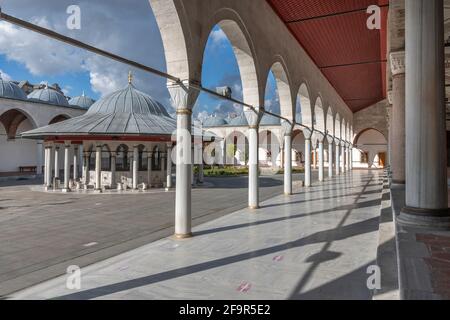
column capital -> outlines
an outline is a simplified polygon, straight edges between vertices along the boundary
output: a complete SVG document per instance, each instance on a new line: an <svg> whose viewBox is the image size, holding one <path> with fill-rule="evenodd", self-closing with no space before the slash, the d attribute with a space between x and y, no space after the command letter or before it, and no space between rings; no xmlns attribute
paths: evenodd
<svg viewBox="0 0 450 320"><path fill-rule="evenodd" d="M302 129L305 139L307 140L311 140L312 134L312 130L311 130L308 128L304 128Z"/></svg>
<svg viewBox="0 0 450 320"><path fill-rule="evenodd" d="M264 108L260 107L251 108L244 106L244 114L247 121L250 129L257 129L263 116L264 112Z"/></svg>
<svg viewBox="0 0 450 320"><path fill-rule="evenodd" d="M192 109L194 105L199 94L199 91L196 87L196 85L193 81L185 80L181 82L170 82L166 85L170 94L173 106L176 110L177 114L192 114Z"/></svg>
<svg viewBox="0 0 450 320"><path fill-rule="evenodd" d="M327 135L326 137L329 144L332 144L334 141L335 139L336 138L331 135Z"/></svg>
<svg viewBox="0 0 450 320"><path fill-rule="evenodd" d="M390 64L391 70L393 76L404 74L405 74L405 52L403 51L398 51L396 52L391 52L389 56L390 60Z"/></svg>
<svg viewBox="0 0 450 320"><path fill-rule="evenodd" d="M294 125L292 122L288 121L283 119L282 121L281 119L281 132L283 136L291 136L293 131Z"/></svg>

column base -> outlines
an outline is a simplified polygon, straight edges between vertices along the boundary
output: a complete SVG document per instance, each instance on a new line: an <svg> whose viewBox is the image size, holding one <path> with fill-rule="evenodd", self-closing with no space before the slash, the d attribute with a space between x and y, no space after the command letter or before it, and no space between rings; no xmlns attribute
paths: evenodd
<svg viewBox="0 0 450 320"><path fill-rule="evenodd" d="M102 189L94 189L94 193L102 193L103 192Z"/></svg>
<svg viewBox="0 0 450 320"><path fill-rule="evenodd" d="M249 209L254 210L256 210L260 208L259 206L249 206Z"/></svg>
<svg viewBox="0 0 450 320"><path fill-rule="evenodd" d="M165 190L167 192L171 191L175 188L171 187L166 187Z"/></svg>
<svg viewBox="0 0 450 320"><path fill-rule="evenodd" d="M174 234L174 237L177 239L185 239L192 238L193 236L193 234L192 233L188 233L186 234Z"/></svg>
<svg viewBox="0 0 450 320"><path fill-rule="evenodd" d="M290 196L294 193L290 192L284 192L284 195L286 196Z"/></svg>
<svg viewBox="0 0 450 320"><path fill-rule="evenodd" d="M63 188L62 191L63 193L67 193L71 192L71 189L69 188Z"/></svg>
<svg viewBox="0 0 450 320"><path fill-rule="evenodd" d="M443 230L450 230L450 209L424 209L418 208L404 207L401 212L397 219L400 225L404 226L420 228L425 228Z"/></svg>

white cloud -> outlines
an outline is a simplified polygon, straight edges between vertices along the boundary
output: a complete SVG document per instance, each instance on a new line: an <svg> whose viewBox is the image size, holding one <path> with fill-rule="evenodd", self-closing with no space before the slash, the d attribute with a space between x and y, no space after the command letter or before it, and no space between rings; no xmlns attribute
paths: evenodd
<svg viewBox="0 0 450 320"><path fill-rule="evenodd" d="M221 28L216 30L213 30L211 33L210 38L212 41L213 45L218 45L223 44L223 42L228 40L226 35Z"/></svg>
<svg viewBox="0 0 450 320"><path fill-rule="evenodd" d="M12 80L11 76L2 70L0 68L0 76L3 80L7 81L11 81Z"/></svg>
<svg viewBox="0 0 450 320"><path fill-rule="evenodd" d="M65 25L67 16L65 11L68 5L73 4L71 0L61 0L56 3L54 0L42 0L38 3L34 0L2 0L2 8L8 13L72 37L100 48L131 59L160 70L165 71L164 51L157 26L148 1L138 0L108 0L86 1L80 0L77 4L81 7L82 19L81 30L68 30ZM5 55L8 60L23 64L32 75L43 77L65 75L69 73L88 72L91 83L86 83L86 87L90 85L92 90L103 96L126 86L129 67L125 65L71 46L46 37L11 25L5 22L0 22L0 54ZM151 95L165 105L170 110L168 95L164 79L141 72L136 72L134 83L137 88ZM64 87L64 82L59 84Z"/></svg>

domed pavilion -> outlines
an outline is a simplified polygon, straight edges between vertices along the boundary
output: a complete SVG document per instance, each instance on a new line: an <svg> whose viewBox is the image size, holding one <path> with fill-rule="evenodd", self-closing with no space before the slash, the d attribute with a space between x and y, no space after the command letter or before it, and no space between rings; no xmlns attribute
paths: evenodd
<svg viewBox="0 0 450 320"><path fill-rule="evenodd" d="M62 189L63 193L69 191L73 188L100 191L107 189L122 189L145 190L152 187L161 187L172 188L172 166L171 155L173 146L172 135L176 129L176 120L171 117L164 106L150 96L136 89L132 83L132 78L130 73L128 87L112 93L92 104L86 113L80 116L23 133L22 137L32 139L40 139L45 141L45 169L44 182L47 190L59 188L59 175L60 169L54 159L58 157L59 150L64 149L64 183ZM79 180L79 158L82 154L82 174ZM86 105L84 99L77 99L73 103ZM211 142L214 138L210 135L202 138ZM47 99L44 92L34 95Z"/></svg>

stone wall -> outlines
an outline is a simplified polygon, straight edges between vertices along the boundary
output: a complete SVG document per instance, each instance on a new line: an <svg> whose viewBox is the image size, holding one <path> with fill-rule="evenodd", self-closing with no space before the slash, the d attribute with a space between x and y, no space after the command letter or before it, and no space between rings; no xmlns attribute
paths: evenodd
<svg viewBox="0 0 450 320"><path fill-rule="evenodd" d="M353 135L352 140L360 133L364 130L370 128L376 129L382 133L387 141L388 137L388 127L386 115L388 103L386 99L382 101L362 110L354 114L353 121L354 126L353 127L354 137Z"/></svg>

